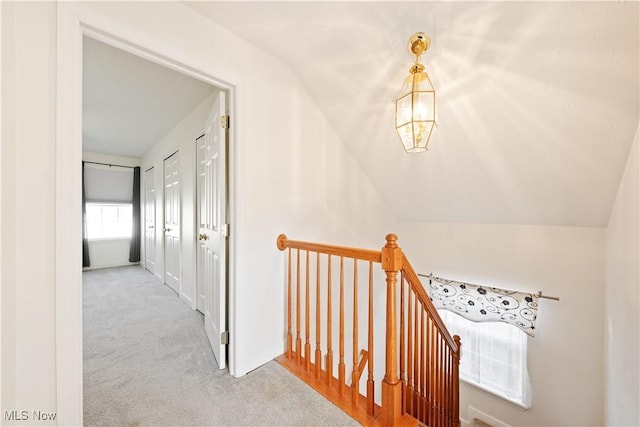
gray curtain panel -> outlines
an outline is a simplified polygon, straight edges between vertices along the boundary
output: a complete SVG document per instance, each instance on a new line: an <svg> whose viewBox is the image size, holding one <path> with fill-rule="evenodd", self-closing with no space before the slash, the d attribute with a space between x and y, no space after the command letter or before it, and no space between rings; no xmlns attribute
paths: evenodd
<svg viewBox="0 0 640 427"><path fill-rule="evenodd" d="M82 240L83 254L83 267L90 267L90 261L88 241L87 234L87 229L86 206L86 197L84 177L85 173L85 163L83 160L82 165L82 217L83 223L82 232L83 242Z"/></svg>
<svg viewBox="0 0 640 427"><path fill-rule="evenodd" d="M132 200L133 210L132 233L129 260L129 262L140 262L141 234L141 217L140 194L140 167L134 167L133 184Z"/></svg>

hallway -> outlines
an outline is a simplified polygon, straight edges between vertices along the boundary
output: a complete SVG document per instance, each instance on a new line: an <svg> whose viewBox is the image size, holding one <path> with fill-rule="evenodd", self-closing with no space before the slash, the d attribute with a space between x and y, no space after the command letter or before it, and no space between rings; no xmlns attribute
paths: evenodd
<svg viewBox="0 0 640 427"><path fill-rule="evenodd" d="M203 327L202 315L186 306L168 287L162 284L148 272L137 266L83 272L84 402L84 424L118 426L159 425L274 425L359 425L329 402L273 361L238 379L232 377L224 370L218 370Z"/></svg>

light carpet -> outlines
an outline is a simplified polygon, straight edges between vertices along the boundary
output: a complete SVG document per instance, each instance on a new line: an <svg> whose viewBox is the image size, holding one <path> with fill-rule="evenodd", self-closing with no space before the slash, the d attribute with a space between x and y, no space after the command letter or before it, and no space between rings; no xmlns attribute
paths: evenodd
<svg viewBox="0 0 640 427"><path fill-rule="evenodd" d="M234 378L225 370L219 370L205 334L202 315L186 306L175 293L148 272L137 266L83 272L84 386L84 424L99 426L197 426L355 426L360 425L275 362L271 362L240 378Z"/></svg>

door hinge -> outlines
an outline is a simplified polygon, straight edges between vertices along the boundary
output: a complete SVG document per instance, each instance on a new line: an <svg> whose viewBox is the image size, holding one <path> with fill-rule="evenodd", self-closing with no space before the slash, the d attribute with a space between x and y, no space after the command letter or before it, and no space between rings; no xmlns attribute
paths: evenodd
<svg viewBox="0 0 640 427"><path fill-rule="evenodd" d="M224 129L229 129L230 125L230 116L228 115L225 115L221 116L221 127Z"/></svg>
<svg viewBox="0 0 640 427"><path fill-rule="evenodd" d="M222 231L223 237L229 237L230 233L230 224L227 223L222 226Z"/></svg>
<svg viewBox="0 0 640 427"><path fill-rule="evenodd" d="M227 331L223 332L222 331L221 338L221 344L225 345L229 344L229 332Z"/></svg>

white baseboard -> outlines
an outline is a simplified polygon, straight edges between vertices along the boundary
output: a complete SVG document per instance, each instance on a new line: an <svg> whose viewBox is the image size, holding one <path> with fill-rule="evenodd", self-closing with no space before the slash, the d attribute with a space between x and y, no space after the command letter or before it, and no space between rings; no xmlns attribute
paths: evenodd
<svg viewBox="0 0 640 427"><path fill-rule="evenodd" d="M474 420L479 420L488 425L494 427L511 427L510 425L502 421L495 418L490 415L483 412L474 407L470 406L469 405L467 414L468 420L463 425L461 419L461 426L466 425L466 427L474 427Z"/></svg>
<svg viewBox="0 0 640 427"><path fill-rule="evenodd" d="M184 301L190 308L194 309L195 306L192 299L187 296L183 293L180 294L180 299Z"/></svg>
<svg viewBox="0 0 640 427"><path fill-rule="evenodd" d="M92 265L89 267L83 267L83 271L88 271L100 269L111 268L129 266L137 265L141 264L138 262L134 262L136 263L120 263L110 264L96 265Z"/></svg>

